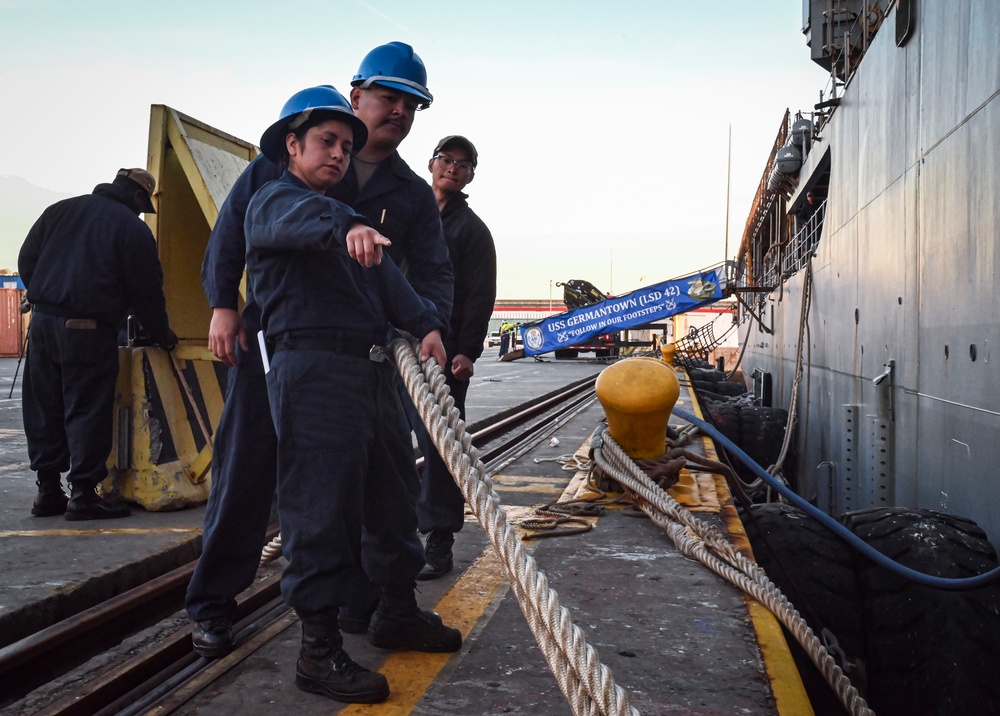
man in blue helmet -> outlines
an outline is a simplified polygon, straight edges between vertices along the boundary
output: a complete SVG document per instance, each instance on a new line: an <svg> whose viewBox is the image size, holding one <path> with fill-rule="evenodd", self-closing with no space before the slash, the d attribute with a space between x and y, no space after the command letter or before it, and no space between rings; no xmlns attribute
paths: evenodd
<svg viewBox="0 0 1000 716"><path fill-rule="evenodd" d="M214 439L211 492L204 521L203 551L188 588L186 607L195 624L192 636L195 652L208 657L220 657L233 647L232 620L236 596L253 583L267 527L276 483L276 439L271 420L256 334L260 327L260 308L249 294L242 316L238 313L240 283L244 272L246 251L244 219L249 201L258 188L280 176L281 166L260 155L243 171L223 205L210 238L202 270L203 285L213 310L208 348L231 369L224 408ZM407 44L394 42L374 48L363 60L352 82L351 105L368 129L368 141L354 157L343 179L326 193L370 219L373 227L393 243L388 250L418 295L433 302L443 325L448 325L452 304L452 273L435 198L429 186L405 164L396 149L409 132L416 110L428 107L433 98L426 86L426 71L421 60ZM400 410L400 423L385 430L399 463L410 467L413 493L396 497L415 502L418 487L409 426ZM422 648L418 640L405 628L376 635L377 645L394 648ZM368 241L348 242L350 256L370 267L379 248ZM353 617L342 615L341 627L354 634L368 630L368 612ZM363 604L375 596L362 574L357 581L358 602ZM409 594L398 598L412 600L412 589Z"/></svg>

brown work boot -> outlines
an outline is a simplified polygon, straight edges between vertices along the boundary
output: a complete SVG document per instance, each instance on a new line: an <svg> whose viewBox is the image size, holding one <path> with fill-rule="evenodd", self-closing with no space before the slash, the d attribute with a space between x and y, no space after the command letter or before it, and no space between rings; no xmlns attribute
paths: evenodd
<svg viewBox="0 0 1000 716"><path fill-rule="evenodd" d="M302 616L302 645L296 669L296 686L302 690L323 695L342 703L380 703L389 697L389 683L382 674L366 669L352 660L343 648L343 639L337 627L337 610Z"/></svg>
<svg viewBox="0 0 1000 716"><path fill-rule="evenodd" d="M368 640L374 646L385 649L431 652L453 652L461 649L462 639L460 630L444 625L438 614L418 608L413 587L380 587L381 599L368 631Z"/></svg>
<svg viewBox="0 0 1000 716"><path fill-rule="evenodd" d="M56 516L66 513L68 498L62 488L61 481L61 474L56 471L40 471L37 474L36 484L38 488L38 493L34 499L31 514L39 517Z"/></svg>

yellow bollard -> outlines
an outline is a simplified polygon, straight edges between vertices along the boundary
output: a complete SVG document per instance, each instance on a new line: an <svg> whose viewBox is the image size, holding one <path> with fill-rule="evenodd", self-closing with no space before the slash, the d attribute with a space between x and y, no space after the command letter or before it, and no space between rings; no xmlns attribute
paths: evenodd
<svg viewBox="0 0 1000 716"><path fill-rule="evenodd" d="M673 343L662 343L660 346L660 351L663 361L669 365L673 365L675 353L676 353L676 345Z"/></svg>
<svg viewBox="0 0 1000 716"><path fill-rule="evenodd" d="M595 384L596 394L605 411L608 421L610 435L632 459L649 459L658 457L666 453L666 429L670 414L679 396L679 382L673 369L655 359L640 357L620 361L603 370Z"/></svg>

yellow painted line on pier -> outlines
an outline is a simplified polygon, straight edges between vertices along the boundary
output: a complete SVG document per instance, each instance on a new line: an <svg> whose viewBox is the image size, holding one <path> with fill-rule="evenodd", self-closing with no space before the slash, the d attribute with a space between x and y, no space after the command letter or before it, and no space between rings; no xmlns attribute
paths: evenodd
<svg viewBox="0 0 1000 716"><path fill-rule="evenodd" d="M396 652L387 657L378 669L389 681L391 692L389 701L373 705L351 705L336 712L340 716L377 713L381 716L403 716L411 713L442 670L454 655L413 652ZM501 562L491 547L487 548L434 607L445 623L458 629L465 640L498 594L510 588ZM530 481L537 492L560 492L559 502L573 499L586 477L586 471L578 471L568 483L559 481L564 486L552 491L552 478L493 476L494 488L500 490L511 488L497 488L498 483ZM509 522L514 523L521 518L534 513L535 507L525 506L504 506ZM589 437L578 452L586 455L589 444ZM514 526L520 536L524 530ZM531 550L530 543L525 543L525 548Z"/></svg>
<svg viewBox="0 0 1000 716"><path fill-rule="evenodd" d="M778 621L774 615L753 598L746 596L748 614L754 627L779 716L813 716L814 712ZM390 682L391 696L387 702L373 705L351 705L335 712L343 715L376 713L382 716L404 716L412 713L428 689L455 654L431 654L415 652L396 652L387 657L378 669ZM501 563L488 547L435 606L446 623L458 628L466 639L500 592L509 588ZM730 538L739 548L752 555L723 475L700 473L690 481L701 491L696 507L721 512ZM578 470L563 490L553 489L553 479L507 475L492 477L496 491L536 491L540 493L561 492L560 502L583 497L596 497L587 484L587 470ZM535 512L534 506L505 506L508 519L513 524ZM704 446L709 459L718 459L713 443L705 437ZM686 406L701 418L700 408L689 397ZM575 453L586 458L590 439Z"/></svg>
<svg viewBox="0 0 1000 716"><path fill-rule="evenodd" d="M376 705L351 705L336 713L343 715L377 713L381 716L400 716L411 713L439 673L453 656L449 653L441 654L408 651L394 653L385 659L378 670L388 679L391 690L390 700ZM509 587L500 562L491 549L487 549L440 600L435 607L447 624L460 630L465 640L499 590Z"/></svg>
<svg viewBox="0 0 1000 716"><path fill-rule="evenodd" d="M755 631L766 673L769 678L779 716L813 716L814 712L780 623L775 615L756 599L744 593L750 619ZM753 553L743 525L729 491L725 478L721 475L713 474L722 509L721 515L731 542L748 558L753 559ZM715 455L713 441L704 436L705 449Z"/></svg>
<svg viewBox="0 0 1000 716"><path fill-rule="evenodd" d="M760 602L744 593L750 619L755 631L766 673L769 678L779 716L813 716L814 712L780 624L775 616ZM714 483L720 512L730 541L748 558L753 559L753 553L724 475L713 473L701 473ZM690 412L700 419L705 420L703 412L684 373L678 370L682 386L680 403ZM714 441L705 435L701 439L705 455L711 460L719 461Z"/></svg>
<svg viewBox="0 0 1000 716"><path fill-rule="evenodd" d="M13 537L52 537L90 535L132 535L155 534L196 534L201 532L202 527L192 527L188 528L156 528L74 529L69 528L49 530L38 530L0 531L0 538Z"/></svg>

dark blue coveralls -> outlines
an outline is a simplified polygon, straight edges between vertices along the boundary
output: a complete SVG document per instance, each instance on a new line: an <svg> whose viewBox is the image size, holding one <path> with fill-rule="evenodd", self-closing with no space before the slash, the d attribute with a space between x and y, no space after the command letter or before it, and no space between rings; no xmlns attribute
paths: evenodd
<svg viewBox="0 0 1000 716"><path fill-rule="evenodd" d="M449 329L444 342L449 361L444 370L446 384L463 420L466 416L465 406L470 381L456 379L451 370L451 359L460 353L475 362L482 354L496 295L496 255L494 241L487 226L467 204L467 194L459 193L449 199L441 213L444 235L447 243L454 276L454 302ZM410 424L414 427L424 460L421 476L421 491L418 506L419 529L423 534L435 530L454 533L460 531L464 523L465 500L409 400L404 403L410 413Z"/></svg>
<svg viewBox="0 0 1000 716"><path fill-rule="evenodd" d="M23 380L22 408L31 470L49 474L69 471L66 481L73 487L90 489L107 477L107 461L113 442L113 403L118 370L118 331L132 309L151 338L164 339L169 331L163 291L163 277L152 232L131 207L129 191L111 184L99 184L91 194L60 201L46 209L29 231L19 253L18 270L27 289L26 297L33 308Z"/></svg>
<svg viewBox="0 0 1000 716"><path fill-rule="evenodd" d="M289 562L281 578L284 601L304 615L346 605L359 586L352 581L364 572L378 586L409 587L424 564L423 549L416 532L415 498L408 487L406 474L413 471L412 457L393 449L401 414L390 363L370 359L372 345L383 345L391 324L419 337L444 328L431 302L419 298L388 255L379 266L365 268L348 255L345 240L347 229L361 217L345 205L314 192L287 171L280 180L264 185L250 201L245 224L248 280L262 311L261 322L272 354L266 382L278 443L278 501L284 550Z"/></svg>
<svg viewBox="0 0 1000 716"><path fill-rule="evenodd" d="M232 616L236 596L254 582L276 485L277 443L271 419L256 333L259 329L260 310L251 293L243 310L243 322L250 340L247 353L237 345L237 363L230 371L225 405L214 439L211 490L204 522L203 551L188 588L186 605L190 619L197 621ZM442 322L446 325L452 308L452 273L442 232L437 203L429 186L396 153L382 162L360 191L352 163L344 179L327 193L369 218L373 226L394 243L387 251L419 295L432 301ZM245 263L244 219L249 201L258 188L280 176L280 166L259 155L240 176L223 205L210 238L202 270L202 281L211 306L238 309L239 289ZM395 445L386 447L389 454L408 461L413 491L418 489L406 416L400 416L394 438L387 429L384 440L395 439Z"/></svg>

